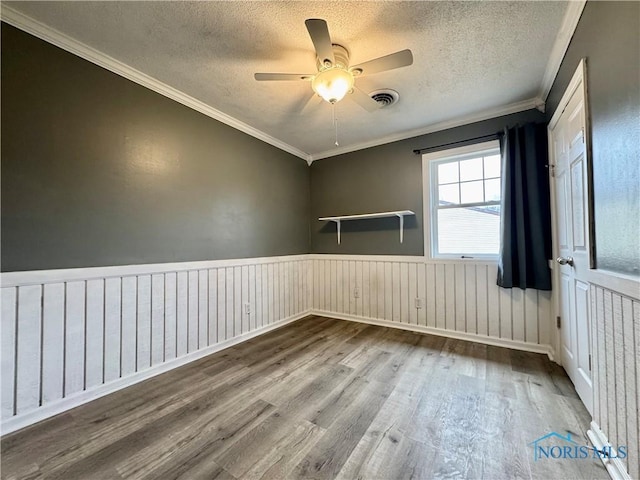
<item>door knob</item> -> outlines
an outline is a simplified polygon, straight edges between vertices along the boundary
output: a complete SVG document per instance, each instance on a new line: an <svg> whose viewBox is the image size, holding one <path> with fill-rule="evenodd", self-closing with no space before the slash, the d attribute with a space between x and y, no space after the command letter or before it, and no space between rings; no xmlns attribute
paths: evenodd
<svg viewBox="0 0 640 480"><path fill-rule="evenodd" d="M574 265L574 261L572 257L557 257L556 261L561 265L567 265L572 266Z"/></svg>

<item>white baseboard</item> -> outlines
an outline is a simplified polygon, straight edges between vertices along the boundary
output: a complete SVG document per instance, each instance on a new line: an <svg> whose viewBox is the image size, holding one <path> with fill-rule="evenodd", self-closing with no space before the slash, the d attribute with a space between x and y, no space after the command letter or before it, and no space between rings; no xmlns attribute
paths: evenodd
<svg viewBox="0 0 640 480"><path fill-rule="evenodd" d="M536 353L546 354L554 362L554 357L553 352L550 346L503 339L479 335L412 324L401 323L346 314L312 309L309 314L345 320L374 325L393 328L462 340L489 345Z"/></svg>
<svg viewBox="0 0 640 480"><path fill-rule="evenodd" d="M435 335L513 349L546 354L553 360L553 352L549 346L489 337L418 325L408 324L325 311L310 309L299 314L228 340L191 353L126 377L99 386L91 390L84 391L19 416L13 417L6 420L0 425L1 435L5 435L34 424L104 396L115 392L204 357L241 343L311 315L315 315L332 318ZM613 478L629 478L628 475Z"/></svg>
<svg viewBox="0 0 640 480"><path fill-rule="evenodd" d="M99 386L94 389L81 392L37 409L31 412L5 420L0 427L2 436L34 424L94 400L184 365L269 332L301 319L310 315L310 310L301 313L219 343L158 365L126 377Z"/></svg>
<svg viewBox="0 0 640 480"><path fill-rule="evenodd" d="M631 477L627 471L623 462L618 458L610 458L600 456L601 460L610 476L614 480L631 480ZM601 451L605 447L611 447L615 453L615 448L611 445L606 436L595 422L593 420L590 425L590 430L588 430L587 434L594 447Z"/></svg>

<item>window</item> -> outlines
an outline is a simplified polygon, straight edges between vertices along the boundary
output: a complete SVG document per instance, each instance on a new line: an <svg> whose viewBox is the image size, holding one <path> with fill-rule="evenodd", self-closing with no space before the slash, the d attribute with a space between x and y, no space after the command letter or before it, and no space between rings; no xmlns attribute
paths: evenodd
<svg viewBox="0 0 640 480"><path fill-rule="evenodd" d="M498 140L424 155L424 166L428 169L429 175L424 187L429 188L431 237L431 252L433 257L495 257L499 252L500 236L501 163Z"/></svg>

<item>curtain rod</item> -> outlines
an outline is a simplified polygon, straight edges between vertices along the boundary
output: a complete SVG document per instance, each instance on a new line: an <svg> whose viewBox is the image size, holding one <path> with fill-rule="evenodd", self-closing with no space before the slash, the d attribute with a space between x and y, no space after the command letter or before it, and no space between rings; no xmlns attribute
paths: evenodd
<svg viewBox="0 0 640 480"><path fill-rule="evenodd" d="M497 132L495 133L481 136L467 139L448 143L443 144L434 146L421 148L413 150L414 154L420 154L426 151L439 149L445 147L451 146L463 143L473 142L473 141L486 139L487 140L493 139L497 139L503 135L503 132Z"/></svg>

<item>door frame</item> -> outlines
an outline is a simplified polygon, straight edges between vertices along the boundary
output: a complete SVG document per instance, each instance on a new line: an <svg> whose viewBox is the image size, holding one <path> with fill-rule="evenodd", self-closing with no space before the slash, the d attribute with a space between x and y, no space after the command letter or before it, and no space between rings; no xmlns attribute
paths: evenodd
<svg viewBox="0 0 640 480"><path fill-rule="evenodd" d="M552 281L554 286L552 295L553 323L555 327L550 330L554 333L551 347L554 353L554 361L562 366L561 346L560 344L561 338L556 319L561 316L560 297L558 288L560 271L555 262L555 258L560 254L557 241L557 202L554 181L555 155L552 139L552 130L556 125L574 93L581 87L583 96L584 114L583 136L585 143L585 151L587 170L587 187L585 192L586 198L587 245L588 267L589 271L595 268L595 227L593 211L593 186L590 112L588 99L586 59L582 57L547 127L548 139L549 171L548 179L550 187L550 197L552 229L552 258L549 263L552 273ZM592 335L588 331L590 352L593 352Z"/></svg>

